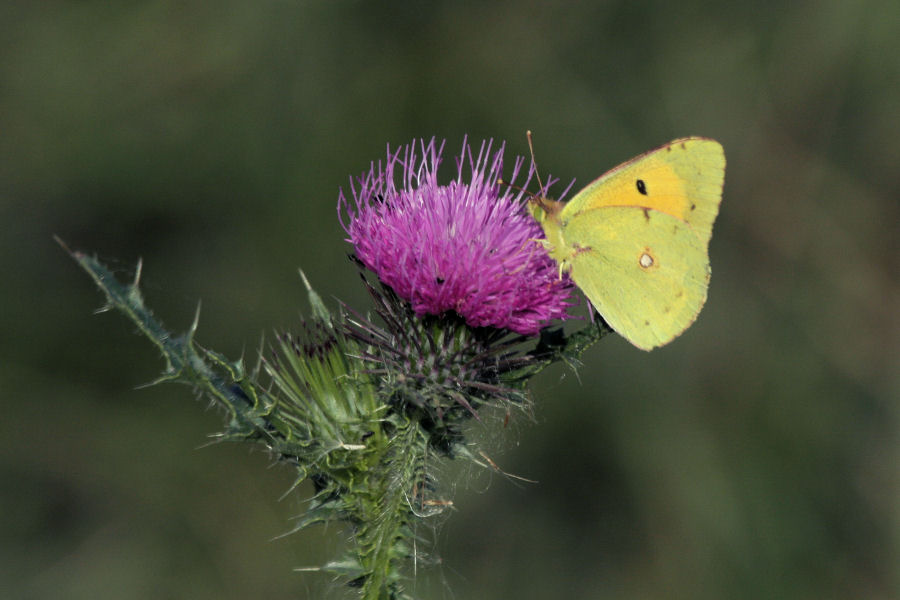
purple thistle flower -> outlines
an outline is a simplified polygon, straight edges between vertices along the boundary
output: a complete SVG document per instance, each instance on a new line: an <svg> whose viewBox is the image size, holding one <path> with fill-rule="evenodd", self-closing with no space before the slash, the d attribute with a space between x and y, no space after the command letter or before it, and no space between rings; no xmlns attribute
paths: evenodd
<svg viewBox="0 0 900 600"><path fill-rule="evenodd" d="M457 177L446 185L438 184L437 171L445 144L415 142L392 153L388 147L386 164L373 163L369 171L350 183L355 207L340 190L339 211L346 210L350 222L341 221L358 258L419 315L440 315L452 311L462 317L469 326L501 328L532 336L553 319L567 319L572 285L567 275L560 279L558 265L535 240L545 237L539 224L527 213L525 193L497 183L502 171L504 144L491 156L492 141L483 142L476 158L466 140L457 161ZM518 156L509 181L514 182L525 160ZM470 175L464 179L467 164Z"/></svg>

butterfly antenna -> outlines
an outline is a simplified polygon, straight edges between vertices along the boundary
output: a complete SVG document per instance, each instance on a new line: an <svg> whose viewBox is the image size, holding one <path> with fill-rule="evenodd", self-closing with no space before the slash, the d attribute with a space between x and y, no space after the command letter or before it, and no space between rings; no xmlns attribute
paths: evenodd
<svg viewBox="0 0 900 600"><path fill-rule="evenodd" d="M535 175L537 179L539 186L540 191L540 195L543 196L545 192L541 179L539 175L538 168L535 158L535 155L533 147L533 136L531 130L527 130L526 135L530 151L532 162L534 166Z"/></svg>
<svg viewBox="0 0 900 600"><path fill-rule="evenodd" d="M521 192L530 196L533 196L533 194L520 186L514 184L501 178L497 180L497 185L504 185L511 189Z"/></svg>

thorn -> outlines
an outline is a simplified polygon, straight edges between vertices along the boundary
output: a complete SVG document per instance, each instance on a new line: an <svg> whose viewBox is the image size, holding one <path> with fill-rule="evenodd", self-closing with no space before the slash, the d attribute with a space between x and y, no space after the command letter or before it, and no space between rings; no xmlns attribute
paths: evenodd
<svg viewBox="0 0 900 600"><path fill-rule="evenodd" d="M307 277L302 269L298 269L298 271L305 287L306 287L307 291L312 291L312 289Z"/></svg>
<svg viewBox="0 0 900 600"><path fill-rule="evenodd" d="M94 314L100 314L111 311L114 307L114 305L108 302L107 303L100 307L94 310Z"/></svg>
<svg viewBox="0 0 900 600"><path fill-rule="evenodd" d="M58 236L54 234L52 237L63 249L68 255L78 262L84 258L84 254L82 252L70 249L62 239Z"/></svg>
<svg viewBox="0 0 900 600"><path fill-rule="evenodd" d="M476 420L480 422L482 421L476 410L472 406L466 399L462 394L458 393L451 394L457 402L470 412L470 413Z"/></svg>
<svg viewBox="0 0 900 600"><path fill-rule="evenodd" d="M176 371L170 367L168 367L165 372L155 379L145 383L137 385L134 389L139 390L145 389L156 386L160 384L175 381L179 376L181 371Z"/></svg>
<svg viewBox="0 0 900 600"><path fill-rule="evenodd" d="M198 301L198 303L193 321L187 333L187 339L192 342L199 325L199 320L202 302L203 301Z"/></svg>
<svg viewBox="0 0 900 600"><path fill-rule="evenodd" d="M278 502L282 501L286 498L300 486L306 479L305 477L298 477L291 485L282 495L278 497Z"/></svg>
<svg viewBox="0 0 900 600"><path fill-rule="evenodd" d="M54 234L53 233L52 237L56 243L64 249L69 255L74 255L73 251L72 251L58 235Z"/></svg>
<svg viewBox="0 0 900 600"><path fill-rule="evenodd" d="M139 287L140 280L142 273L143 260L139 257L137 262L134 279L132 286L136 289Z"/></svg>

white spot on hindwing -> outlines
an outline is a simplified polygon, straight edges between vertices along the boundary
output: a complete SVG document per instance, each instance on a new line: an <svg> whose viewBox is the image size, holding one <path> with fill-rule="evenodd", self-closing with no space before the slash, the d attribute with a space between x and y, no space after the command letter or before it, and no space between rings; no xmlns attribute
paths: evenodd
<svg viewBox="0 0 900 600"><path fill-rule="evenodd" d="M645 249L642 253L639 258L639 262L640 266L644 269L648 269L654 265L655 261L652 255L649 251L649 249Z"/></svg>

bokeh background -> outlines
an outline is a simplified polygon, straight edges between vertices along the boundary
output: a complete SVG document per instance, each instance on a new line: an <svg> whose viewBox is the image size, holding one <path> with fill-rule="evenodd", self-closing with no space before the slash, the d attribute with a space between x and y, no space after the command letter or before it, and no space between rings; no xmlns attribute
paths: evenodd
<svg viewBox="0 0 900 600"><path fill-rule="evenodd" d="M120 314L92 315L102 296L50 237L57 234L75 248L97 253L125 278L143 256L146 299L168 326L182 331L202 299L199 341L231 356L254 356L263 333L296 326L306 303L296 268L302 267L323 296L368 307L335 214L337 191L386 149L418 137L445 136L452 151L469 138L507 140L510 153L526 154L525 129L533 129L542 170L584 184L621 161L681 135L705 135L722 141L728 159L724 200L711 245L713 275L708 304L695 325L674 343L649 355L611 338L590 349L578 374L559 366L535 381L536 421L480 431L503 469L539 481L529 485L447 466L455 512L433 532L442 566L422 571L414 590L421 598L799 598L900 598L900 326L900 227L900 4L892 0L731 3L703 2L325 2L224 0L217 2L5 2L0 9L0 407L0 594L5 598L340 598L345 592L324 576L292 571L332 558L343 534L335 528L276 539L300 511L304 491L279 501L293 478L258 449L234 445L203 446L222 420L185 386L135 388L157 377L163 362Z"/></svg>

